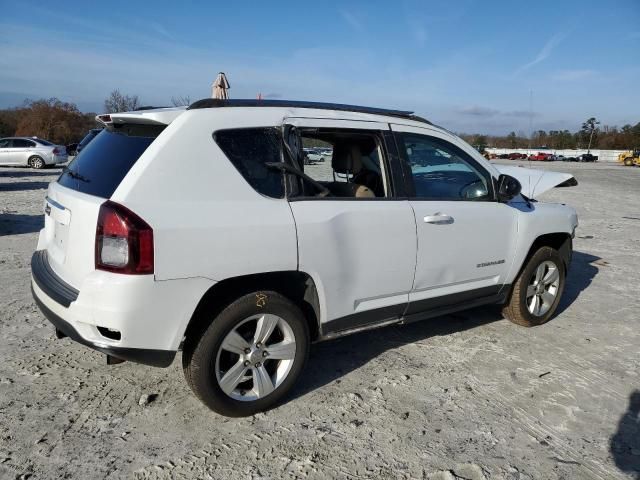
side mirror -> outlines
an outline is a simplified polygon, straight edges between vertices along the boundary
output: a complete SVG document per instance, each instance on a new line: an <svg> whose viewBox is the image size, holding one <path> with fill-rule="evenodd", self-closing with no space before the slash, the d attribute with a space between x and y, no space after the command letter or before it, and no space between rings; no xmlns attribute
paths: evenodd
<svg viewBox="0 0 640 480"><path fill-rule="evenodd" d="M505 174L501 174L498 179L497 184L497 193L498 201L506 203L512 199L516 196L521 193L521 185L519 181L515 178Z"/></svg>

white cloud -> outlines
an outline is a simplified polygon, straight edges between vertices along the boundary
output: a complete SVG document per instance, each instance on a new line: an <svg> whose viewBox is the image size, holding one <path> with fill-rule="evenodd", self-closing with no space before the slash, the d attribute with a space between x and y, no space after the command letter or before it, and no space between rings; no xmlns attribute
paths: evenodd
<svg viewBox="0 0 640 480"><path fill-rule="evenodd" d="M552 53L555 48L567 37L567 33L561 32L552 36L545 44L539 52L534 59L515 70L513 76L516 76L521 73L542 62L548 58Z"/></svg>
<svg viewBox="0 0 640 480"><path fill-rule="evenodd" d="M354 30L359 33L364 33L365 29L364 25L359 16L352 12L347 10L340 10L339 12L342 17L352 28Z"/></svg>
<svg viewBox="0 0 640 480"><path fill-rule="evenodd" d="M576 69L572 70L562 70L555 73L551 75L551 79L558 81L574 81L583 80L594 76L598 73L594 70L588 69Z"/></svg>

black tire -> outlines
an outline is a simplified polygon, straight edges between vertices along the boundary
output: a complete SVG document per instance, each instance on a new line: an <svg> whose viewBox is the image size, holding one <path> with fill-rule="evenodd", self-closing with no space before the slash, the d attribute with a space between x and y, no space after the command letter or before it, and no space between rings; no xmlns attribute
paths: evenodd
<svg viewBox="0 0 640 480"><path fill-rule="evenodd" d="M32 168L37 169L41 169L45 168L46 165L44 161L41 157L37 156L31 156L28 161L28 165Z"/></svg>
<svg viewBox="0 0 640 480"><path fill-rule="evenodd" d="M261 291L242 296L222 310L199 337L186 339L182 359L184 375L189 385L199 399L212 410L220 414L231 417L240 417L252 415L275 406L290 390L295 383L306 363L308 355L310 342L307 322L301 310L284 296L272 291ZM281 384L266 396L250 401L236 400L223 391L219 384L216 373L216 360L223 341L227 335L246 319L264 313L274 314L284 319L291 328L296 342L293 364Z"/></svg>
<svg viewBox="0 0 640 480"><path fill-rule="evenodd" d="M550 247L541 247L530 258L526 265L522 270L514 283L508 303L505 304L502 311L503 316L512 322L519 325L528 327L540 325L546 323L554 314L560 301L563 291L565 283L566 270L564 263L557 250ZM545 262L552 262L558 270L559 278L559 284L555 298L548 311L541 315L535 315L530 312L527 305L527 290L531 283L538 267Z"/></svg>
<svg viewBox="0 0 640 480"><path fill-rule="evenodd" d="M633 166L633 159L628 157L624 159L624 165L627 166Z"/></svg>

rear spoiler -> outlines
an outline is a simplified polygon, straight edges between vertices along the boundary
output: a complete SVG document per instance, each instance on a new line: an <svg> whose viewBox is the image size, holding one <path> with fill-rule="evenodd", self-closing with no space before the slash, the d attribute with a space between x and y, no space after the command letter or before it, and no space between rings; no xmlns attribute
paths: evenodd
<svg viewBox="0 0 640 480"><path fill-rule="evenodd" d="M187 107L172 107L168 108L146 108L142 110L96 115L96 121L106 126L116 124L138 124L161 125L168 125L180 115L186 111Z"/></svg>

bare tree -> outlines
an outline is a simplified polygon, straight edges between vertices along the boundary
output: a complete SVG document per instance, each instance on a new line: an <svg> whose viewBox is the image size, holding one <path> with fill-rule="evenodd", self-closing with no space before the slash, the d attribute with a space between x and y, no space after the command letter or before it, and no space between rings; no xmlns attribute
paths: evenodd
<svg viewBox="0 0 640 480"><path fill-rule="evenodd" d="M591 117L583 123L581 130L582 134L589 137L588 146L588 152L590 152L590 148L592 144L594 133L597 134L598 130L597 126L601 123L595 119L597 118Z"/></svg>
<svg viewBox="0 0 640 480"><path fill-rule="evenodd" d="M188 106L192 103L189 96L179 96L177 97L172 97L171 100L172 104L177 107L180 106Z"/></svg>
<svg viewBox="0 0 640 480"><path fill-rule="evenodd" d="M140 107L141 103L138 96L136 95L131 96L122 94L117 88L111 92L108 98L104 100L105 113L115 113L135 110Z"/></svg>

